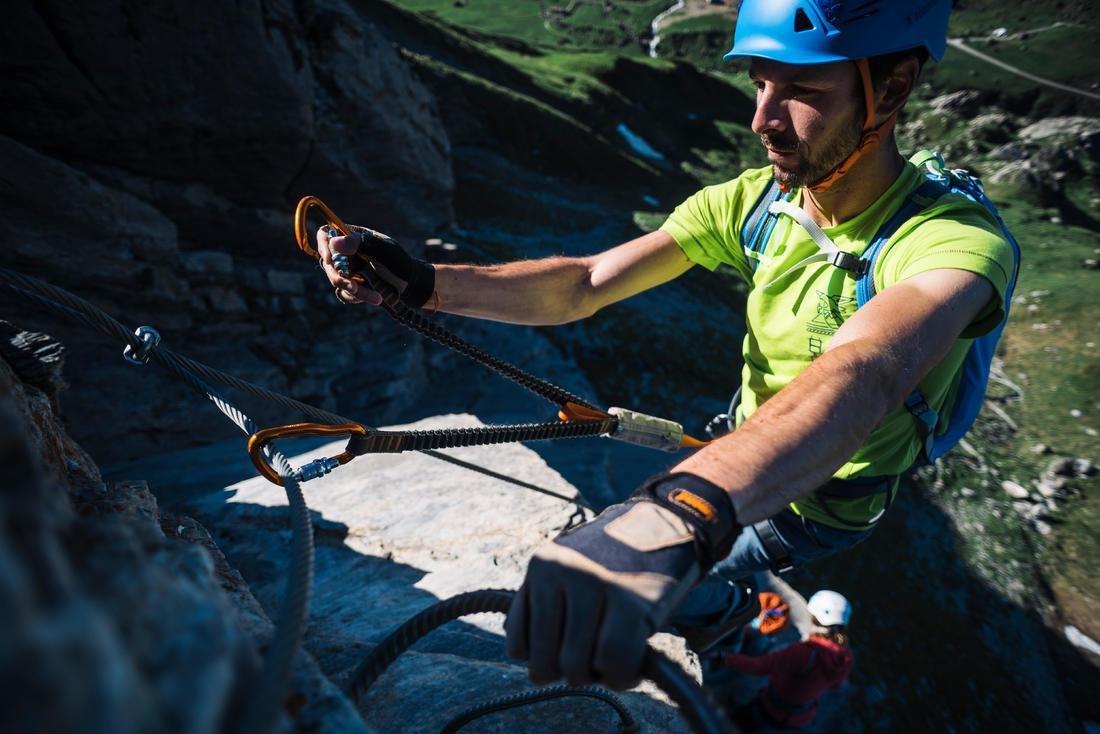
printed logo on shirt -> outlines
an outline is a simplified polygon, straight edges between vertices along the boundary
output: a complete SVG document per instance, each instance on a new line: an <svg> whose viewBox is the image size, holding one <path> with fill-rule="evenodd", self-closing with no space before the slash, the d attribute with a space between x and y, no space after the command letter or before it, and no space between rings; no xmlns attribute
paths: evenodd
<svg viewBox="0 0 1100 734"><path fill-rule="evenodd" d="M831 336L855 310L857 299L836 294L831 294L816 290L818 301L815 315L807 325L807 331L816 334Z"/></svg>

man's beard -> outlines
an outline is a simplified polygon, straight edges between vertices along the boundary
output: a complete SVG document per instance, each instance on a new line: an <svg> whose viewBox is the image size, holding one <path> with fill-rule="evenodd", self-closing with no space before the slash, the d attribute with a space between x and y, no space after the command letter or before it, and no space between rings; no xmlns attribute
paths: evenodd
<svg viewBox="0 0 1100 734"><path fill-rule="evenodd" d="M762 134L760 138L764 146L782 152L798 152L800 160L793 168L781 167L779 163L772 162L774 179L779 183L790 188L812 185L823 179L853 153L862 136L862 123L857 120L850 125L843 127L833 140L827 141L817 153L810 157L804 142L794 137L782 138Z"/></svg>

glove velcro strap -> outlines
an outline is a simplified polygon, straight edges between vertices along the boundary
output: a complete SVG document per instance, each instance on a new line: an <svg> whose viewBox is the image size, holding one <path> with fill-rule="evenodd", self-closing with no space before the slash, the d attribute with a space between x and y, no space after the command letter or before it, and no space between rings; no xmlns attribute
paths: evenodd
<svg viewBox="0 0 1100 734"><path fill-rule="evenodd" d="M377 261L406 284L398 296L405 305L414 308L421 308L428 302L435 290L435 269L433 265L417 258L405 251L397 241L385 234L364 227L350 225L359 238L359 256Z"/></svg>
<svg viewBox="0 0 1100 734"><path fill-rule="evenodd" d="M683 519L693 528L706 570L728 555L741 528L737 520L732 501L727 492L720 487L694 474L682 472L656 477L650 480L632 495L632 500L653 502L670 510Z"/></svg>
<svg viewBox="0 0 1100 734"><path fill-rule="evenodd" d="M421 308L428 302L435 290L435 268L429 263L414 259L406 287L400 294L401 301L412 308Z"/></svg>

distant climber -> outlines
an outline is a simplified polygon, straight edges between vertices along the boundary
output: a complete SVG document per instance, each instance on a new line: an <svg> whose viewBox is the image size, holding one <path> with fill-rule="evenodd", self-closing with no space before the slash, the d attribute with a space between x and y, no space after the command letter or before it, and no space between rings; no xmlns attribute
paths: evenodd
<svg viewBox="0 0 1100 734"><path fill-rule="evenodd" d="M815 720L819 698L825 693L840 686L846 681L854 663L854 658L848 642L847 629L851 615L851 606L845 597L835 591L820 590L811 597L807 604L816 628L806 640L759 657L742 654L728 654L723 658L725 666L741 673L768 676L768 683L750 703L735 711L735 719L742 729L749 731L762 727L803 728Z"/></svg>
<svg viewBox="0 0 1100 734"><path fill-rule="evenodd" d="M335 269L333 255L366 255L410 307L518 324L562 325L678 277L694 266L729 266L749 284L738 427L643 485L631 498L538 549L506 622L508 652L527 661L532 680L629 687L639 680L646 638L670 624L702 653L738 631L747 605L740 579L765 568L779 572L852 547L869 536L895 496L900 474L941 446L940 437L958 440L980 407L985 383L962 390L988 363L1008 312L1019 252L972 178L949 172L931 152L902 158L892 129L928 57L942 58L952 0L840 2L833 0L742 0L729 58L746 57L757 100L753 126L772 164L695 193L678 207L659 230L589 257L558 257L493 265L430 264L410 256L398 245L359 233L331 239L324 228L317 237L322 266L341 301L379 304L379 294ZM954 420L959 405L974 411Z"/></svg>
<svg viewBox="0 0 1100 734"><path fill-rule="evenodd" d="M797 639L797 630L790 620L790 605L784 598L775 592L766 591L758 593L759 613L745 629L740 644L740 652L751 655L758 655L790 641L792 635Z"/></svg>

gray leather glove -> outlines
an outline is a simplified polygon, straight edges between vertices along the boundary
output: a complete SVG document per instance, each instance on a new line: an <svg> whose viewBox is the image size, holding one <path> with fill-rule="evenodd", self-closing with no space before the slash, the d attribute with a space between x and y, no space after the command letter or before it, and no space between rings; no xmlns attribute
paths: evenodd
<svg viewBox="0 0 1100 734"><path fill-rule="evenodd" d="M540 685L564 677L572 686L599 682L617 689L629 688L639 681L647 638L661 627L689 590L719 560L727 556L740 529L729 495L715 484L686 472L652 478L625 503L611 506L592 521L563 533L537 551L530 562L524 583L512 602L506 623L508 655L528 661L531 680Z"/></svg>

